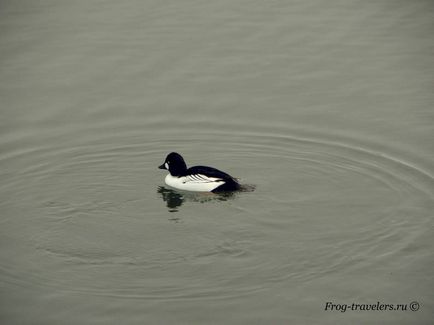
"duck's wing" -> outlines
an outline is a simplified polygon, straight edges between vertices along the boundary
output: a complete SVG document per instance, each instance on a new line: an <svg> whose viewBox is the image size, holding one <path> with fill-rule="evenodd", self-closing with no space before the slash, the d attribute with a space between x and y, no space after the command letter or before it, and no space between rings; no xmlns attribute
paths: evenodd
<svg viewBox="0 0 434 325"><path fill-rule="evenodd" d="M218 182L222 181L235 180L231 176L217 169L212 167L202 166L195 166L187 169L187 176L186 176L189 181L200 182L206 182L204 183L213 182Z"/></svg>

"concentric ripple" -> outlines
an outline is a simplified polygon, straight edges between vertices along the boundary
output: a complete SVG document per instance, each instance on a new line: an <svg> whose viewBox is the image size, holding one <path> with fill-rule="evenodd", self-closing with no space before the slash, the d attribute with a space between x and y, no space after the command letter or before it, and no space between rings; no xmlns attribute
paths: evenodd
<svg viewBox="0 0 434 325"><path fill-rule="evenodd" d="M3 229L11 230L4 237L3 253L9 248L15 253L4 254L0 267L1 279L10 286L50 288L65 293L144 299L213 299L243 296L285 283L301 283L336 272L370 268L389 259L395 259L424 236L432 221L434 181L428 172L390 154L347 142L342 138L336 141L281 132L234 132L214 133L204 130L169 141L160 135L144 144L137 135L114 145L97 139L91 142L23 150L2 151L0 162L6 169L1 187L4 215L1 220ZM184 195L163 187L164 175L156 167L172 148L179 148L189 162L213 164L241 178L241 182L257 186L255 191L226 196ZM202 144L204 140L210 145L205 148Z"/></svg>

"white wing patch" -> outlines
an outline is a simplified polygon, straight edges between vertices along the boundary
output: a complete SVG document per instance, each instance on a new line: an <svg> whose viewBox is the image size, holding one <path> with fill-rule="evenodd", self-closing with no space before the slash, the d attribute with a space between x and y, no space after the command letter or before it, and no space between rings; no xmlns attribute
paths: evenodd
<svg viewBox="0 0 434 325"><path fill-rule="evenodd" d="M209 177L202 174L193 174L185 177L184 177L183 181L184 185L186 183L211 183L216 182L223 181L221 178Z"/></svg>

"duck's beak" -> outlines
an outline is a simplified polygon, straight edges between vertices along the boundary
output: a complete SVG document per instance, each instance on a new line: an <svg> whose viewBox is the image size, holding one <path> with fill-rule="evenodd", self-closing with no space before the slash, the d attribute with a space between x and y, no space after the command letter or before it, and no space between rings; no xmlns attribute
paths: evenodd
<svg viewBox="0 0 434 325"><path fill-rule="evenodd" d="M163 164L158 167L160 169L166 169L165 164Z"/></svg>

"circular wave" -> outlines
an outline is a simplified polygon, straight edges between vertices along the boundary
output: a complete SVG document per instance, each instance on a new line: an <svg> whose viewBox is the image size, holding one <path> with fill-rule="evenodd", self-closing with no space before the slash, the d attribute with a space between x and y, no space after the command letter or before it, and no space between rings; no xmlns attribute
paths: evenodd
<svg viewBox="0 0 434 325"><path fill-rule="evenodd" d="M10 228L34 222L18 232L21 259L3 258L0 270L3 280L12 285L49 287L66 292L143 299L190 299L223 298L251 294L288 280L303 281L335 272L357 268L367 268L381 259L392 258L418 240L427 230L431 220L428 212L433 208L434 179L429 172L392 154L348 141L292 135L287 132L211 132L199 128L194 134L178 135L175 139L176 130L167 131L164 138L160 131L143 143L137 135L114 145L97 138L93 141L68 147L47 145L34 149L9 151L1 154L0 163L8 165L18 161L19 173L9 174L1 188L2 194L21 195L2 207L18 210L17 202L22 202L19 219L5 218L1 222ZM188 161L201 156L243 176L241 181L256 184L256 192L225 199L212 200L195 196L178 198L181 202L177 209L179 224L168 223L166 213L167 191L161 189L163 175L155 168L172 148L182 151ZM189 214L205 204L209 215L219 215L220 220L205 216L185 222ZM45 194L37 194L42 187Z"/></svg>

